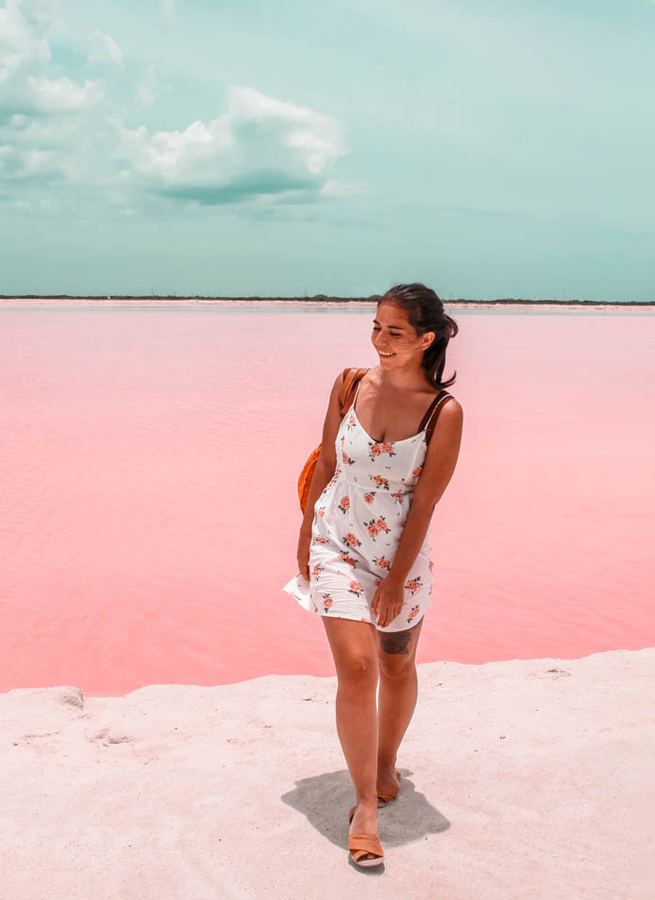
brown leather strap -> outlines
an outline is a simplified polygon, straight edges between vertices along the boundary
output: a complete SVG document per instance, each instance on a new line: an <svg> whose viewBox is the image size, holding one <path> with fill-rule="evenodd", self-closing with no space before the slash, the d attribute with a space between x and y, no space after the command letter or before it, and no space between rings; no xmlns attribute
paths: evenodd
<svg viewBox="0 0 655 900"><path fill-rule="evenodd" d="M419 426L419 431L422 431L426 426L434 409L445 393L447 393L443 388L436 396L431 403L423 417Z"/></svg>
<svg viewBox="0 0 655 900"><path fill-rule="evenodd" d="M343 418L350 406L350 400L354 393L354 389L361 378L368 372L368 368L351 368L344 370L344 383L339 396L341 407L341 417Z"/></svg>
<svg viewBox="0 0 655 900"><path fill-rule="evenodd" d="M430 440L438 419L441 410L450 399L454 399L450 393L444 389L443 389L437 396L429 408L427 415L429 419L429 423L427 427L426 436L426 444L429 444Z"/></svg>

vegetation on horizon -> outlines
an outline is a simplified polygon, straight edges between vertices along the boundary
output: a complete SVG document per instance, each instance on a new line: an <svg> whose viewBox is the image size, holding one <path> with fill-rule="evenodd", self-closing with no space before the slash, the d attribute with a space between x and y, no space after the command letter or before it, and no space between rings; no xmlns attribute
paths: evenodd
<svg viewBox="0 0 655 900"><path fill-rule="evenodd" d="M237 302L241 300L265 302L275 301L302 302L377 302L381 295L371 295L367 297L341 297L322 294L291 297L250 295L246 296L182 295L175 294L161 295L152 293L148 295L82 295L50 294L0 295L0 300L18 299L125 300L217 300ZM500 298L493 300L474 300L463 298L446 300L442 298L444 305L451 303L476 304L492 305L497 304L525 304L530 305L547 304L570 305L611 306L623 306L628 305L651 306L655 305L655 301L610 301L537 299L515 298Z"/></svg>

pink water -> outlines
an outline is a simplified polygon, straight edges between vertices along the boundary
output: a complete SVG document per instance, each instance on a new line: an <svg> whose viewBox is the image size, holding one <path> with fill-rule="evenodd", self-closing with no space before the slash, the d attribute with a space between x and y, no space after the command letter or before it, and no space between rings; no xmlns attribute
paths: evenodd
<svg viewBox="0 0 655 900"><path fill-rule="evenodd" d="M335 674L322 623L280 589L297 571L295 555L300 516L295 481L310 450L318 443L331 384L338 371L349 365L376 365L370 341L371 310L0 308L0 506L0 689L72 684L92 696L120 695L150 683L218 684L273 674ZM416 659L475 663L516 658L573 658L608 649L637 649L655 645L653 538L655 519L655 316L641 313L511 314L498 311L453 314L462 329L450 348L446 373L459 372L452 391L464 407L464 435L457 471L435 511L431 539L436 579Z"/></svg>

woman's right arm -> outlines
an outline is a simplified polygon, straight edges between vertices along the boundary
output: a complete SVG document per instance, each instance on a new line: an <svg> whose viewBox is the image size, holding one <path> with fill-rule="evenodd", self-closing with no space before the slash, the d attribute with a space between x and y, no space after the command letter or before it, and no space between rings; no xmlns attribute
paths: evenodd
<svg viewBox="0 0 655 900"><path fill-rule="evenodd" d="M344 375L342 371L337 377L332 388L324 421L321 448L314 471L307 498L307 502L301 528L301 534L311 534L314 512L314 504L332 477L336 468L335 442L341 421L339 395L344 382Z"/></svg>

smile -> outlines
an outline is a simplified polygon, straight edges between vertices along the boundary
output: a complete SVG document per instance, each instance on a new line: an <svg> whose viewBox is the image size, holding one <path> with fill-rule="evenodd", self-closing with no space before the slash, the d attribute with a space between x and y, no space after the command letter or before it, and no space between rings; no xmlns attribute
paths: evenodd
<svg viewBox="0 0 655 900"><path fill-rule="evenodd" d="M379 355L387 358L395 355L395 353L383 353L382 351L378 351Z"/></svg>

